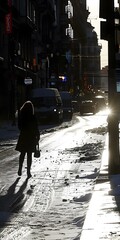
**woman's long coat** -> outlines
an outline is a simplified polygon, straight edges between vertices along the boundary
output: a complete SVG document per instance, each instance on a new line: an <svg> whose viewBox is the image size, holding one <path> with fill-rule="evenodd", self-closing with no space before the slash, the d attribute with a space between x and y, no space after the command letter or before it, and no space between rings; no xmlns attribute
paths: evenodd
<svg viewBox="0 0 120 240"><path fill-rule="evenodd" d="M20 131L20 133L16 147L16 150L20 152L35 152L36 146L37 142L38 143L40 136L38 127L36 117L35 119L35 115L29 116L25 116L23 115L18 117L18 127Z"/></svg>

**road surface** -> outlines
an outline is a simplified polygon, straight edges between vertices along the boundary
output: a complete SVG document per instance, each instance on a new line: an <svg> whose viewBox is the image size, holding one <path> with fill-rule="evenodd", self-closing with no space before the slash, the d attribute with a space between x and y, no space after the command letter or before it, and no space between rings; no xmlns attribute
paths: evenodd
<svg viewBox="0 0 120 240"><path fill-rule="evenodd" d="M17 174L19 153L15 151L16 139L4 143L0 149L0 231L0 240L34 240L38 239L43 240L79 240L86 213L97 176L98 176L101 162L101 156L104 146L107 128L106 116L98 114L83 117L78 116L76 117L77 121L73 121L72 124L64 124L64 126L56 128L41 135L40 143L41 155L40 159L33 158L32 171L32 178L27 179L26 164L26 159L24 163L22 177L18 178Z"/></svg>

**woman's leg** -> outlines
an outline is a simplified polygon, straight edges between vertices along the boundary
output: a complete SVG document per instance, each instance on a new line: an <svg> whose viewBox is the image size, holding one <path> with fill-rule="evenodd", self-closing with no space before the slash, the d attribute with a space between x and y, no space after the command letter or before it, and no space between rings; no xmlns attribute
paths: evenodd
<svg viewBox="0 0 120 240"><path fill-rule="evenodd" d="M18 175L21 176L22 174L22 168L24 160L25 154L25 152L21 152L19 158L19 164Z"/></svg>
<svg viewBox="0 0 120 240"><path fill-rule="evenodd" d="M30 173L32 162L32 152L27 152L27 176L30 177L31 177L31 171Z"/></svg>

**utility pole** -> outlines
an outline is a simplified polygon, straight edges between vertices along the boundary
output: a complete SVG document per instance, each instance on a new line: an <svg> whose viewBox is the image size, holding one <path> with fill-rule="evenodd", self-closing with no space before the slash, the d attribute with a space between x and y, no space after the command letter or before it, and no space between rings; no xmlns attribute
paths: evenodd
<svg viewBox="0 0 120 240"><path fill-rule="evenodd" d="M108 166L109 170L109 174L116 174L120 172L119 150L119 125L118 121L117 102L116 84L115 73L116 64L115 53L115 29L114 8L114 0L110 0L108 4L108 0L100 0L100 18L105 18L106 20L105 22L101 22L101 38L104 39L108 41L108 100L109 108L111 109L111 113L108 118L108 134L109 134L108 138L109 144L108 142L109 157L109 161Z"/></svg>

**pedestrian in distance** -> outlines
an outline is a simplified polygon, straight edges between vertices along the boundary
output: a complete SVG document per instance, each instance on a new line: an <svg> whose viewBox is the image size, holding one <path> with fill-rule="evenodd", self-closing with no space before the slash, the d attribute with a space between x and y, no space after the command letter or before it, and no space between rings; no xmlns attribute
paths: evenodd
<svg viewBox="0 0 120 240"><path fill-rule="evenodd" d="M25 156L27 153L27 177L29 178L32 176L31 173L32 157L32 153L35 152L36 148L36 145L39 144L40 135L36 118L34 112L34 107L31 101L26 101L20 109L18 115L18 127L20 131L20 132L16 147L15 149L20 152L19 161L18 175L21 176L22 174L22 168Z"/></svg>

